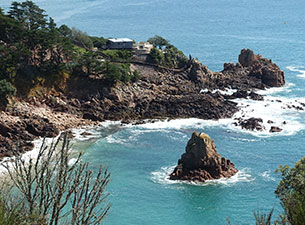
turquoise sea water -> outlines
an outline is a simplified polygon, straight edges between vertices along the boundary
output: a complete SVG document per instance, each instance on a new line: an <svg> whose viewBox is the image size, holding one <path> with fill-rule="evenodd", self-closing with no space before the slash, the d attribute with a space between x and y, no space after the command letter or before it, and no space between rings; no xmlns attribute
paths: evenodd
<svg viewBox="0 0 305 225"><path fill-rule="evenodd" d="M74 147L85 152L85 156L96 169L101 162L111 170L111 182L108 187L112 207L105 221L107 225L129 224L134 225L169 225L226 224L225 218L229 218L232 224L254 224L254 210L270 210L273 206L277 212L281 210L279 203L273 194L279 179L273 171L281 164L292 165L305 155L305 112L287 108L287 104L305 103L305 18L304 14L305 2L301 0L282 1L272 0L229 0L193 0L187 1L175 0L35 0L36 3L47 11L59 25L64 24L84 30L89 34L107 37L128 37L140 42L156 34L165 37L186 53L198 58L212 70L222 70L224 62L236 62L241 48L250 48L275 62L286 72L286 87L272 89L263 93L267 95L264 102L238 101L242 109L236 116L240 115L262 117L265 123L269 118L285 130L278 134L247 132L232 126L232 120L206 121L193 119L164 122L134 126L129 125L121 126L117 123L105 123L105 129L91 130L97 138L93 140L78 140ZM241 172L233 178L203 185L194 185L171 182L165 178L184 151L187 142L194 130L208 133L215 141L219 153L232 160ZM0 0L0 6L6 10L9 5L9 0Z"/></svg>

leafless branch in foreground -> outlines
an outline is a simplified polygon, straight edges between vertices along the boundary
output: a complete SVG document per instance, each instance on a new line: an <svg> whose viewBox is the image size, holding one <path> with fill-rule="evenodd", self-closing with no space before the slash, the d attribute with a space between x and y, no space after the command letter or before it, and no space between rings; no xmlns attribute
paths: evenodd
<svg viewBox="0 0 305 225"><path fill-rule="evenodd" d="M110 208L110 204L107 198L108 194L105 192L105 188L108 183L110 178L110 174L107 169L100 167L99 171L95 173L89 169L89 163L81 161L81 153L73 163L69 162L70 144L65 134L61 142L60 137L47 148L44 140L42 144L36 159L31 159L27 161L20 155L16 156L14 161L3 165L6 169L12 182L18 191L17 191L24 199L28 215L38 215L46 220L44 224L53 225L60 225L64 224L75 225L96 225L100 224Z"/></svg>

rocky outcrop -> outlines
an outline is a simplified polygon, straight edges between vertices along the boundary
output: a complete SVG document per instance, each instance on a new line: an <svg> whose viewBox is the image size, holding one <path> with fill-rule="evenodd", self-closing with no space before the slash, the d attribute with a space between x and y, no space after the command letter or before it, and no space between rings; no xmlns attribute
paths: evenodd
<svg viewBox="0 0 305 225"><path fill-rule="evenodd" d="M131 70L141 72L141 78L134 83L120 83L110 86L101 79L84 76L77 74L66 81L66 86L62 88L55 94L46 94L39 99L35 98L28 100L32 105L50 108L53 113L62 116L68 114L74 118L99 122L105 120L120 120L124 122L141 121L148 119L179 118L185 118L194 117L204 119L213 119L230 118L239 110L237 103L230 100L238 98L249 98L255 100L263 100L263 96L255 93L254 89L263 89L274 86L280 86L285 83L284 74L271 60L263 58L259 55L255 55L251 50L242 50L237 64L225 63L223 72L211 72L207 66L203 65L197 60L191 59L185 68L177 70L158 66L132 63ZM0 119L1 123L10 129L0 128L1 135L0 150L7 151L16 148L17 144L29 149L30 143L35 137L42 136L52 137L58 133L58 129L64 130L73 126L74 122L70 119L65 119L64 123L52 116L48 121L44 116L34 117L30 112L23 114L19 112L13 111L8 113L19 118L19 123L15 122L8 123ZM260 121L239 121L238 124L245 128L260 130ZM223 94L220 90L237 89L234 94ZM55 127L53 121L59 121ZM30 74L34 70L29 70Z"/></svg>
<svg viewBox="0 0 305 225"><path fill-rule="evenodd" d="M216 147L214 141L207 134L194 132L191 138L188 142L186 148L186 152L181 157L178 162L178 164L174 170L170 175L170 180L183 180L197 182L204 182L208 180L212 180L222 178L228 178L236 174L238 171L230 160L220 156L217 152Z"/></svg>
<svg viewBox="0 0 305 225"><path fill-rule="evenodd" d="M254 130L260 131L264 130L264 126L262 125L263 121L264 120L260 118L256 118L252 117L247 119L239 118L238 117L238 122L235 122L234 124L243 128L241 129Z"/></svg>
<svg viewBox="0 0 305 225"><path fill-rule="evenodd" d="M26 151L31 150L34 146L32 142L35 138L40 137L54 137L58 135L59 131L48 119L33 115L26 114L14 112L16 116L18 113L18 117L12 116L12 120L5 120L1 118L0 123L0 158L14 155L17 151L22 153Z"/></svg>
<svg viewBox="0 0 305 225"><path fill-rule="evenodd" d="M270 130L268 131L272 133L278 132L281 132L282 130L282 129L276 126L271 126Z"/></svg>
<svg viewBox="0 0 305 225"><path fill-rule="evenodd" d="M270 60L265 58L262 58L261 55L255 55L252 50L246 49L242 49L240 54L239 57L239 63L244 67L249 68L250 72L249 76L250 75L262 80L262 83L268 86L273 87L279 87L284 85L285 83L284 72L275 64Z"/></svg>

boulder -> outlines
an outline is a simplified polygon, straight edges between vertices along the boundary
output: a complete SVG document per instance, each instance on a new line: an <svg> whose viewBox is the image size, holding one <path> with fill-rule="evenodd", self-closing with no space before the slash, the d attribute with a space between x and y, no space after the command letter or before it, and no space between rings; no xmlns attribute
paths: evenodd
<svg viewBox="0 0 305 225"><path fill-rule="evenodd" d="M239 118L237 123L234 123L235 125L240 126L244 129L252 130L263 131L261 130L265 129L263 125L262 126L263 120L260 118L256 118L252 117L248 119L245 119Z"/></svg>
<svg viewBox="0 0 305 225"><path fill-rule="evenodd" d="M216 147L214 141L207 134L194 132L191 138L188 142L186 148L186 152L180 157L182 158L178 160L178 164L170 175L170 180L184 180L196 182L204 182L207 180L212 180L222 178L228 178L236 174L238 171L230 160L220 156L217 152Z"/></svg>
<svg viewBox="0 0 305 225"><path fill-rule="evenodd" d="M284 129L282 129L276 126L271 126L270 130L268 131L271 133L280 132Z"/></svg>

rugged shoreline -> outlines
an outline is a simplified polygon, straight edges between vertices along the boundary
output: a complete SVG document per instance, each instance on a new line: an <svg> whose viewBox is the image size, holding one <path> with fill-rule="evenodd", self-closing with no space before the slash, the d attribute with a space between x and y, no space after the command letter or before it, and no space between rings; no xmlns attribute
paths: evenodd
<svg viewBox="0 0 305 225"><path fill-rule="evenodd" d="M120 120L124 123L143 123L144 119L183 118L193 118L217 120L223 118L230 118L239 110L237 104L231 99L246 98L260 101L264 97L254 92L258 89L262 90L271 87L279 87L285 85L284 72L270 60L254 54L251 50L242 49L238 64L224 63L224 70L220 72L213 72L196 60L190 59L184 70L178 71L148 65L136 64L131 64L131 70L141 71L141 78L136 82L129 84L118 83L112 87L106 86L98 79L83 78L76 81L71 81L63 92L56 95L46 95L39 98L30 98L27 102L19 101L0 114L0 157L11 156L14 148L23 153L33 148L32 142L35 138L43 136L54 137L61 131L71 128L93 125L106 120ZM232 94L221 93L228 89L238 90Z"/></svg>

